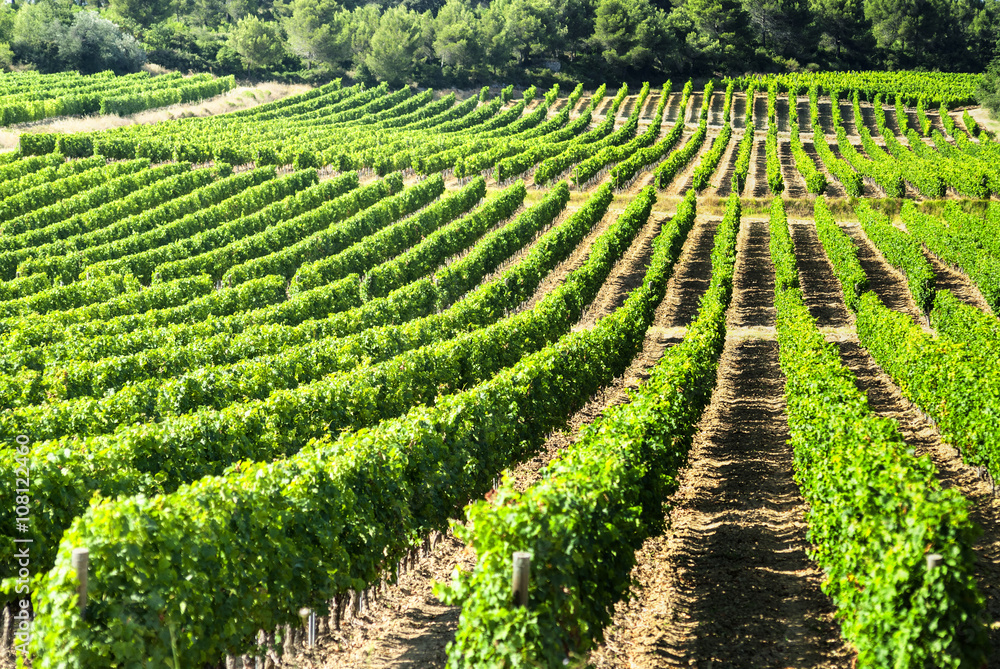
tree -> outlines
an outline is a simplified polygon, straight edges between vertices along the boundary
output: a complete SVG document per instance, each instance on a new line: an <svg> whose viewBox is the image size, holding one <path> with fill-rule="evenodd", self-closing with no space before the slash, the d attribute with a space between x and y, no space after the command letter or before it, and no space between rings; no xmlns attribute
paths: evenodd
<svg viewBox="0 0 1000 669"><path fill-rule="evenodd" d="M840 61L846 49L849 55L857 51L865 51L872 39L870 25L865 17L863 0L810 0L810 10L814 17L815 24L821 35L821 41L829 50L833 50L836 60ZM861 60L868 60L862 56Z"/></svg>
<svg viewBox="0 0 1000 669"><path fill-rule="evenodd" d="M994 119L1000 119L1000 56L996 56L989 64L981 79L979 87L976 93L976 98L981 105L987 108Z"/></svg>
<svg viewBox="0 0 1000 669"><path fill-rule="evenodd" d="M83 11L76 14L73 22L59 46L59 57L64 65L85 74L90 74L110 69L119 74L138 71L145 60L145 53L133 36L123 33L117 25L92 11Z"/></svg>
<svg viewBox="0 0 1000 669"><path fill-rule="evenodd" d="M319 63L336 68L343 62L350 60L351 50L348 13L334 0L293 0L288 7L289 15L284 19L283 24L288 40L289 49L305 61L311 63Z"/></svg>
<svg viewBox="0 0 1000 669"><path fill-rule="evenodd" d="M481 29L487 62L497 74L510 74L516 69L529 65L538 58L555 56L565 43L567 27L559 24L555 4L542 0L495 0L481 13Z"/></svg>
<svg viewBox="0 0 1000 669"><path fill-rule="evenodd" d="M666 65L676 60L677 50L668 26L665 12L652 6L649 0L601 0L597 8L595 28L592 42L616 76L630 69L637 70L652 66L661 70L668 69Z"/></svg>
<svg viewBox="0 0 1000 669"><path fill-rule="evenodd" d="M481 37L477 17L471 6L464 0L449 0L439 11L434 23L433 49L445 76L461 78L470 76L482 59Z"/></svg>
<svg viewBox="0 0 1000 669"><path fill-rule="evenodd" d="M11 42L13 38L14 24L16 14L9 4L4 3L0 3L0 43L7 43Z"/></svg>
<svg viewBox="0 0 1000 669"><path fill-rule="evenodd" d="M55 71L60 69L59 46L64 40L67 27L72 20L72 5L67 2L44 2L25 3L18 9L13 22L11 49L19 61L34 63L41 71Z"/></svg>
<svg viewBox="0 0 1000 669"><path fill-rule="evenodd" d="M266 68L274 66L282 60L285 54L285 49L282 41L279 27L276 23L263 21L255 16L247 16L239 21L230 36L229 42L231 46L239 55L248 68Z"/></svg>
<svg viewBox="0 0 1000 669"><path fill-rule="evenodd" d="M922 66L955 69L966 59L967 37L964 27L973 19L971 7L961 2L952 2L948 0L865 0L864 7L865 17L870 21L877 45L885 55L885 65L891 68Z"/></svg>
<svg viewBox="0 0 1000 669"><path fill-rule="evenodd" d="M410 81L416 68L416 54L421 34L419 22L419 15L400 6L387 9L382 15L377 28L371 37L368 51L364 58L365 65L378 80L387 82L392 86L398 86Z"/></svg>
<svg viewBox="0 0 1000 669"><path fill-rule="evenodd" d="M174 10L173 2L169 0L158 0L152 2L148 0L110 0L109 5L110 13L114 16L144 29L171 16Z"/></svg>
<svg viewBox="0 0 1000 669"><path fill-rule="evenodd" d="M684 35L688 56L695 64L697 69L704 72L721 71L746 71L750 58L749 18L738 0L687 0L668 17L670 23Z"/></svg>

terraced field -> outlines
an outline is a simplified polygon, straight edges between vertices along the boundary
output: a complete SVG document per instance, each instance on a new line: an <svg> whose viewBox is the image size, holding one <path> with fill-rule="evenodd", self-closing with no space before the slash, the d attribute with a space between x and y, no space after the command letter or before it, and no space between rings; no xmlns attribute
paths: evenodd
<svg viewBox="0 0 1000 669"><path fill-rule="evenodd" d="M671 666L1000 667L999 412L998 342L1000 145L965 112L975 80L909 73L894 80L858 72L611 89L462 95L331 85L231 114L67 135L23 133L20 151L0 157L0 428L3 432L0 547L7 596L1 642L13 662L29 639L35 667ZM520 550L532 556L527 606L514 606L510 560ZM87 550L85 602L73 549Z"/></svg>

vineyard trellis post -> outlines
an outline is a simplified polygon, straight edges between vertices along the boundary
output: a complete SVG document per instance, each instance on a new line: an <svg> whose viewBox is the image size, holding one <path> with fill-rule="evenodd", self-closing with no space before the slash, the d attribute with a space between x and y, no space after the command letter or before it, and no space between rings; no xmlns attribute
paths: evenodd
<svg viewBox="0 0 1000 669"><path fill-rule="evenodd" d="M72 552L71 563L78 580L78 606L82 617L84 615L87 602L88 579L89 557L89 549L85 548L75 548Z"/></svg>
<svg viewBox="0 0 1000 669"><path fill-rule="evenodd" d="M513 552L513 568L512 587L514 595L514 604L518 607L527 607L528 603L528 588L530 577L531 554L527 552L519 552Z"/></svg>

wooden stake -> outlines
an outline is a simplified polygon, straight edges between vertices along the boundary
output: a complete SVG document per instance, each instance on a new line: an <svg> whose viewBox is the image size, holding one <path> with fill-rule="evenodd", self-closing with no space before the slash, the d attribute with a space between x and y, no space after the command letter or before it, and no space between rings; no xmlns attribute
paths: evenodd
<svg viewBox="0 0 1000 669"><path fill-rule="evenodd" d="M515 552L513 555L513 570L512 585L514 602L514 606L527 607L528 603L528 588L530 580L530 574L531 554L526 552Z"/></svg>
<svg viewBox="0 0 1000 669"><path fill-rule="evenodd" d="M71 563L76 573L78 581L78 607L83 617L87 602L88 580L89 558L89 549L85 548L75 548L72 552Z"/></svg>

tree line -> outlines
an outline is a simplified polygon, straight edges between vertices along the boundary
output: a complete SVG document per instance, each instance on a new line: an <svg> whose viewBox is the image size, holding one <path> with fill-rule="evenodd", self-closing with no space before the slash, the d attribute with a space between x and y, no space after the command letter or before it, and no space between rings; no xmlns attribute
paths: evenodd
<svg viewBox="0 0 1000 669"><path fill-rule="evenodd" d="M982 72L993 57L1000 37L1000 0L386 0L366 2L355 0L16 0L0 4L0 64L34 66L41 70L135 71L147 60L173 69L317 82L344 75L363 81L387 81L394 85L469 86L498 82L542 81L595 82L614 80L820 69L921 69Z"/></svg>

